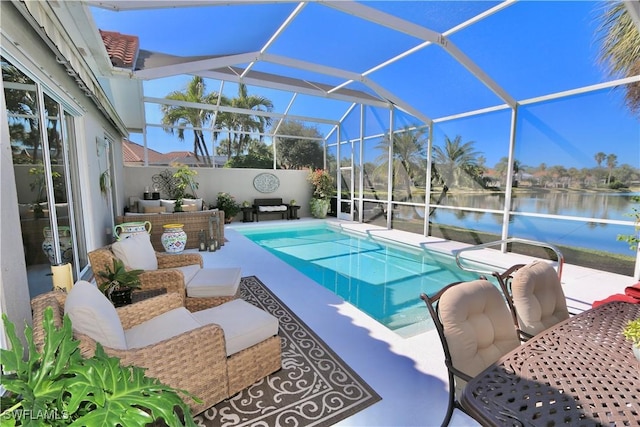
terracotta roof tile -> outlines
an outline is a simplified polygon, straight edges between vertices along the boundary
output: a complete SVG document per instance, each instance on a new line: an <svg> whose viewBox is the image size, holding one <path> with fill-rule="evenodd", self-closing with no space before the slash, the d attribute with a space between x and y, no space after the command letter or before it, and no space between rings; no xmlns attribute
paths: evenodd
<svg viewBox="0 0 640 427"><path fill-rule="evenodd" d="M122 34L118 32L107 31L99 30L111 62L115 67L131 69L133 70L138 57L139 47L139 38L136 36Z"/></svg>

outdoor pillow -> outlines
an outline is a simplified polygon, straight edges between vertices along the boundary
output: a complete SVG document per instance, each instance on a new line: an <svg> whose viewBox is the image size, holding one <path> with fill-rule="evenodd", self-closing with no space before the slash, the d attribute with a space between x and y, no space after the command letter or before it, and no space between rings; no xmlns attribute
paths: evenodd
<svg viewBox="0 0 640 427"><path fill-rule="evenodd" d="M160 207L161 205L160 200L145 200L139 199L138 202L138 210L143 212L145 207Z"/></svg>
<svg viewBox="0 0 640 427"><path fill-rule="evenodd" d="M158 206L152 207L145 206L144 208L143 206L143 212L146 213L161 213L166 211L166 208L162 206Z"/></svg>
<svg viewBox="0 0 640 427"><path fill-rule="evenodd" d="M175 200L170 200L160 199L160 201L159 201L161 205L162 206L166 208L166 212L172 213L174 212Z"/></svg>
<svg viewBox="0 0 640 427"><path fill-rule="evenodd" d="M181 307L163 313L139 324L125 331L126 342L129 349L136 348L140 348L160 342L193 330L202 326L186 308Z"/></svg>
<svg viewBox="0 0 640 427"><path fill-rule="evenodd" d="M203 207L203 199L201 198L192 199L188 198L183 198L182 201L183 205L194 205L196 206L196 210L200 211Z"/></svg>
<svg viewBox="0 0 640 427"><path fill-rule="evenodd" d="M69 315L74 331L87 335L104 346L116 349L126 349L127 347L124 331L116 310L114 306L96 286L86 281L78 281L69 292L66 299L64 309L65 314Z"/></svg>
<svg viewBox="0 0 640 427"><path fill-rule="evenodd" d="M193 212L197 211L197 206L194 204L189 204L185 205L182 205L182 208L183 212Z"/></svg>
<svg viewBox="0 0 640 427"><path fill-rule="evenodd" d="M113 243L111 248L116 258L122 260L125 266L130 269L157 270L158 266L156 254L151 243L149 234L145 232L131 234L128 238Z"/></svg>

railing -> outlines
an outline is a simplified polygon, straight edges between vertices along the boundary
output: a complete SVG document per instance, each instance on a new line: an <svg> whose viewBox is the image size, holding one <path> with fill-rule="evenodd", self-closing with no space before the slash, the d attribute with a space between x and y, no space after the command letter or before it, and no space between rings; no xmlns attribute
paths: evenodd
<svg viewBox="0 0 640 427"><path fill-rule="evenodd" d="M455 256L456 262L460 269L467 271L484 274L492 274L494 271L481 270L463 265L461 255L464 252L488 248L499 245L505 245L509 243L517 243L546 248L553 250L557 258L557 267L558 277L561 278L564 261L564 257L559 249L555 246L549 243L517 238L508 238L497 241L480 244L452 251Z"/></svg>

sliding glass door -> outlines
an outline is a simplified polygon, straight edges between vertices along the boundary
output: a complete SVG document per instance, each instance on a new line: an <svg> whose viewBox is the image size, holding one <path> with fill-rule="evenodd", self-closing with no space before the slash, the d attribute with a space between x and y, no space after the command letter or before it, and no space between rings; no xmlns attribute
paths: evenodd
<svg viewBox="0 0 640 427"><path fill-rule="evenodd" d="M14 171L16 181L21 230L31 297L52 289L51 266L68 263L73 264L75 276L87 264L85 259L78 260L78 236L81 231L81 222L74 222L72 188L80 189L79 185L73 185L77 180L77 173L73 174L70 166L71 148L75 154L75 142L73 138L73 117L55 97L43 90L42 86L3 58L2 70Z"/></svg>

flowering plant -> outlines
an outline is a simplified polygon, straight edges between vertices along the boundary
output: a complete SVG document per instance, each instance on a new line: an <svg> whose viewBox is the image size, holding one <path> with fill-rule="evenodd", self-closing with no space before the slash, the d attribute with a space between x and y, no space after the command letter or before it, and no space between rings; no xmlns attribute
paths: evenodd
<svg viewBox="0 0 640 427"><path fill-rule="evenodd" d="M313 198L322 199L327 199L331 197L334 192L333 179L327 170L321 169L317 169L310 172L307 178L308 182L312 184L314 188L313 193Z"/></svg>
<svg viewBox="0 0 640 427"><path fill-rule="evenodd" d="M237 215L240 210L240 204L236 201L234 197L228 193L224 192L219 192L217 196L217 208L224 211L226 221L229 221Z"/></svg>

